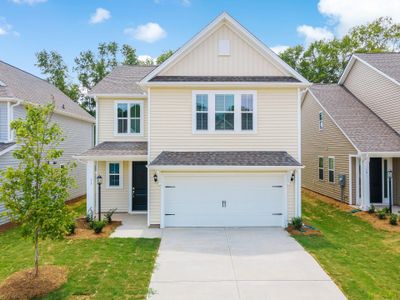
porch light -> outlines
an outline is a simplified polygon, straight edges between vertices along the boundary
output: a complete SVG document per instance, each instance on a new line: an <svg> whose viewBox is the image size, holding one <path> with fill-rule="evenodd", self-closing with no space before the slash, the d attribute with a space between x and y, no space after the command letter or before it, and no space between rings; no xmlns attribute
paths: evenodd
<svg viewBox="0 0 400 300"><path fill-rule="evenodd" d="M154 182L158 182L158 175L156 174L154 174L153 177Z"/></svg>
<svg viewBox="0 0 400 300"><path fill-rule="evenodd" d="M96 178L98 186L99 185L103 184L102 183L102 176L100 175L99 174Z"/></svg>
<svg viewBox="0 0 400 300"><path fill-rule="evenodd" d="M388 173L388 178L391 179L392 177L392 170L389 170Z"/></svg>

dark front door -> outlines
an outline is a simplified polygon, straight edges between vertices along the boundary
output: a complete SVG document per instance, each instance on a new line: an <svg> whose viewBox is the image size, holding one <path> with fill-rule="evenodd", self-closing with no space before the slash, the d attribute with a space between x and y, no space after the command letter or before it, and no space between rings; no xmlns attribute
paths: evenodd
<svg viewBox="0 0 400 300"><path fill-rule="evenodd" d="M147 162L132 162L132 211L147 211L147 166L146 168Z"/></svg>
<svg viewBox="0 0 400 300"><path fill-rule="evenodd" d="M373 203L382 203L382 159L380 158L370 158L370 170L369 168L370 176L369 174L370 180L370 202Z"/></svg>

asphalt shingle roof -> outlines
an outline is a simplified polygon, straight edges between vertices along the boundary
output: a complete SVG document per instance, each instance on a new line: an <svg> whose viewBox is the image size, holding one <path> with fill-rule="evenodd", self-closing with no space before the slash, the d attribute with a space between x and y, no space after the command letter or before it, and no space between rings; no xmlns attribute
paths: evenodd
<svg viewBox="0 0 400 300"><path fill-rule="evenodd" d="M138 155L147 155L147 142L103 142L79 155L80 156L117 156Z"/></svg>
<svg viewBox="0 0 400 300"><path fill-rule="evenodd" d="M300 166L302 165L285 151L218 151L186 152L175 152L163 151L151 162L150 166L232 166Z"/></svg>
<svg viewBox="0 0 400 300"><path fill-rule="evenodd" d="M0 152L3 151L12 146L16 144L13 142L9 143L0 143Z"/></svg>
<svg viewBox="0 0 400 300"><path fill-rule="evenodd" d="M91 90L90 94L140 94L144 93L144 92L137 83L157 67L155 66L140 66L122 65L116 67L102 80Z"/></svg>
<svg viewBox="0 0 400 300"><path fill-rule="evenodd" d="M396 53L392 52L393 53L363 53L365 54L358 53L354 56L358 57L374 67L384 73L388 76L400 83L400 53Z"/></svg>
<svg viewBox="0 0 400 300"><path fill-rule="evenodd" d="M323 107L331 116L337 124L344 132L354 145L362 152L400 152L400 136L388 125L352 94L344 87L336 84L320 85L316 84L310 87L312 92L316 97Z"/></svg>
<svg viewBox="0 0 400 300"><path fill-rule="evenodd" d="M300 82L296 78L289 76L156 76L149 81L153 82Z"/></svg>
<svg viewBox="0 0 400 300"><path fill-rule="evenodd" d="M94 118L83 109L75 102L73 101L53 85L42 79L6 63L0 60L0 97L9 98L16 98L20 100L27 101L38 104L45 104L54 101L57 110L62 111L94 121Z"/></svg>

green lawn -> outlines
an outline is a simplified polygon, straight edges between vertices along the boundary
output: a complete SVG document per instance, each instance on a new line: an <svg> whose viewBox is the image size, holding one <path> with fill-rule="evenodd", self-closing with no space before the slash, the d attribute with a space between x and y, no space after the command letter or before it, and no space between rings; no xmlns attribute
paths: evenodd
<svg viewBox="0 0 400 300"><path fill-rule="evenodd" d="M299 236L295 237L319 262L343 291L349 299L400 299L400 234L387 232L375 229L368 223L349 213L341 211L327 203L303 194L303 217L305 222L313 225L322 231L323 236Z"/></svg>
<svg viewBox="0 0 400 300"><path fill-rule="evenodd" d="M42 242L40 249L42 258L42 264L51 264L67 266L69 270L68 282L58 290L43 299L67 299L72 296L80 296L85 295L90 296L94 299L143 299L147 296L149 282L155 261L160 241L159 239L116 239L102 238L95 240L74 240L48 241ZM21 237L18 227L0 234L0 282L14 272L26 268L33 267L34 248L32 242ZM73 210L82 213L82 204L72 205Z"/></svg>

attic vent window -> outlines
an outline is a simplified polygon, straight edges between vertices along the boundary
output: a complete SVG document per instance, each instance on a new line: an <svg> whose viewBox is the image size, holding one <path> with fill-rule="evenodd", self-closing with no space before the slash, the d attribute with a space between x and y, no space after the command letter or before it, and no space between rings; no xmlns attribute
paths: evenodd
<svg viewBox="0 0 400 300"><path fill-rule="evenodd" d="M219 52L217 53L221 56L226 56L230 55L230 41L228 40L219 40L218 49Z"/></svg>

